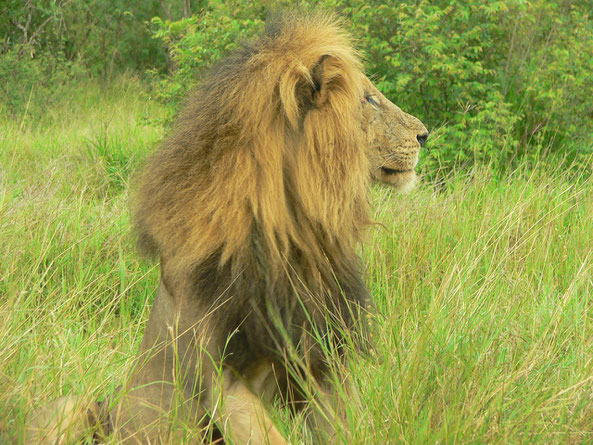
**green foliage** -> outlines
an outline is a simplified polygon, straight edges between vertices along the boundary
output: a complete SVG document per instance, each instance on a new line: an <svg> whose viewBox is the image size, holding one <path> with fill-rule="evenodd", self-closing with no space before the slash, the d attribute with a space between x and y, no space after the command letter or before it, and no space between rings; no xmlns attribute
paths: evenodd
<svg viewBox="0 0 593 445"><path fill-rule="evenodd" d="M165 71L166 63L165 52L160 44L150 37L146 20L161 12L159 1L95 0L5 0L0 7L0 102L11 114L17 115L26 111L30 95L43 99L37 102L52 102L56 97L67 93L64 85L83 76L99 77L109 80L115 75L127 70L142 72L149 68Z"/></svg>
<svg viewBox="0 0 593 445"><path fill-rule="evenodd" d="M84 69L79 63L66 60L62 52L54 55L44 52L35 54L34 48L28 45L17 45L0 56L0 109L6 114L14 116L38 115L50 104L54 102L61 96L67 93L68 83L81 78L84 73Z"/></svg>
<svg viewBox="0 0 593 445"><path fill-rule="evenodd" d="M121 192L127 185L127 181L130 172L136 164L137 158L137 153L131 153L125 144L117 134L111 135L105 130L92 139L88 140L86 145L88 159L95 165L102 166L106 183L109 189L113 189L115 193Z"/></svg>
<svg viewBox="0 0 593 445"><path fill-rule="evenodd" d="M165 47L169 49L174 68L173 74L167 78L159 78L153 69L156 98L168 106L172 115L190 87L195 84L199 73L209 66L227 51L236 46L238 42L252 35L263 27L264 8L260 5L243 2L239 2L239 6L229 6L223 3L211 2L210 6L201 10L199 14L177 21L163 20L159 17L152 18L152 26L153 36L161 41Z"/></svg>
<svg viewBox="0 0 593 445"><path fill-rule="evenodd" d="M140 70L156 66L164 67L165 59L163 50L158 43L149 38L148 30L144 22L162 11L158 0L143 1L111 0L7 0L0 8L0 35L5 36L0 45L0 55L19 45L25 45L31 49L30 54L35 55L45 53L51 56L60 56L69 61L79 61L94 75L110 76L115 72L127 69Z"/></svg>
<svg viewBox="0 0 593 445"><path fill-rule="evenodd" d="M514 2L512 12L505 18L504 27L507 33L505 66L498 73L506 101L513 104L512 112L522 117L522 125L518 128L521 141L519 154L528 154L529 150L565 150L567 158L584 166L591 161L593 150L593 83L592 79L593 67L593 2L589 0L578 2L565 1L553 2L539 0L532 2Z"/></svg>
<svg viewBox="0 0 593 445"><path fill-rule="evenodd" d="M424 152L424 167L430 171L439 166L450 170L454 165L465 167L478 161L487 161L497 168L510 167L526 156L535 160L542 150L565 151L567 141L582 158L593 143L592 132L592 104L587 99L593 92L593 82L589 82L593 59L593 23L586 10L591 8L591 1L561 6L544 1L528 2L509 0L481 3L468 0L404 1L389 5L373 2L353 0L343 10L349 17L367 56L370 72L375 75L381 89L401 107L423 119L434 131L429 149ZM578 144L572 136L578 133Z"/></svg>

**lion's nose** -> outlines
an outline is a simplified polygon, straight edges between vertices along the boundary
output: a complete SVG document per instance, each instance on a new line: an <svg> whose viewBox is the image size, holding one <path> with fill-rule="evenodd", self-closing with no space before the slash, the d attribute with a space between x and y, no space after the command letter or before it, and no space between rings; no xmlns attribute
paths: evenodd
<svg viewBox="0 0 593 445"><path fill-rule="evenodd" d="M421 134L417 135L417 139L421 147L424 146L427 141L428 137L428 133L424 133L426 134Z"/></svg>

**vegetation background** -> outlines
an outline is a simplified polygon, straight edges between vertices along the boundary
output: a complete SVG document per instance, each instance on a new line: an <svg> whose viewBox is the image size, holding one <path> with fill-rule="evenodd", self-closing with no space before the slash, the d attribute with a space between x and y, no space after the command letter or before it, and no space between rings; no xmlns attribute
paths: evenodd
<svg viewBox="0 0 593 445"><path fill-rule="evenodd" d="M530 1L410 0L383 2L372 0L324 0L316 3L341 14L357 39L369 73L388 98L426 123L432 134L421 158L422 183L409 197L375 186L372 197L381 226L371 229L363 254L368 267L367 280L377 303L372 355L352 358L350 370L360 396L349 401L348 421L339 431L343 443L592 443L593 438L593 0ZM130 228L126 195L135 167L165 134L188 89L198 81L201 72L238 42L262 30L267 14L282 7L308 8L304 3L257 0L0 0L0 443L23 442L22 432L28 413L58 396L74 393L101 399L123 381L137 347L158 281L158 269L137 256ZM279 411L280 424L295 443L307 440L301 425Z"/></svg>

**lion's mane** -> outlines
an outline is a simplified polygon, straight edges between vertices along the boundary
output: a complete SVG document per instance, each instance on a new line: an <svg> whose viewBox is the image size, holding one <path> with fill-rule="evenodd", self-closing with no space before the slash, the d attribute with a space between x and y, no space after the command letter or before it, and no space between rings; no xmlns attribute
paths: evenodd
<svg viewBox="0 0 593 445"><path fill-rule="evenodd" d="M277 338L270 334L270 324L260 321L273 319L297 344L309 325L326 326L327 314L346 323L347 328L358 322L352 307L364 307L367 295L356 250L367 221L369 168L357 115L363 88L360 61L338 20L324 13L311 16L283 15L268 25L263 36L242 46L215 66L192 95L169 136L143 167L133 203L133 217L142 247L161 259L163 278L185 283L183 288L200 304L224 306L214 313L216 329L234 335L227 349L231 363L240 368L255 356L265 356L278 347Z"/></svg>

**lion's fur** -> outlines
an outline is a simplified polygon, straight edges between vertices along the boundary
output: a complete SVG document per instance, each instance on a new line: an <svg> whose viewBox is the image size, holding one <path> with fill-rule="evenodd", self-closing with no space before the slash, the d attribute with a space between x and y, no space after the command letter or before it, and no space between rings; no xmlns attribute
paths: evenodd
<svg viewBox="0 0 593 445"><path fill-rule="evenodd" d="M314 16L285 16L268 27L263 37L242 47L216 67L192 95L172 134L146 165L141 177L134 206L134 218L141 242L166 263L164 273L179 277L192 276L193 293L204 301L215 302L224 291L233 298L233 313L223 315L230 333L242 323L243 331L254 330L246 335L250 353L261 353L271 346L264 340L269 334L259 321L243 320L250 311L267 311L271 302L284 316L285 326L303 326L308 316L295 301L295 292L322 297L306 310L320 315L319 307L339 306L336 315L349 319L350 310L345 307L343 294L349 291L350 302L363 305L366 295L355 250L367 221L369 168L362 141L363 135L356 116L363 90L360 62L348 36L332 16L319 14Z"/></svg>
<svg viewBox="0 0 593 445"><path fill-rule="evenodd" d="M159 255L174 258L181 268L196 264L220 249L222 263L230 262L235 268L252 253L251 238L256 227L262 236L270 272L280 273L289 248L298 248L309 258L321 260L324 254L319 248L320 236L352 253L367 219L367 198L368 162L360 146L360 127L354 119L362 91L359 60L348 37L329 15L317 15L313 17L290 16L270 26L262 38L244 46L216 67L193 94L170 136L144 169L134 207L135 221L143 241ZM307 102L307 89L314 87L311 71L321 58L328 55L332 58L325 63L323 79L332 88L323 88L329 97L321 99L319 106Z"/></svg>

